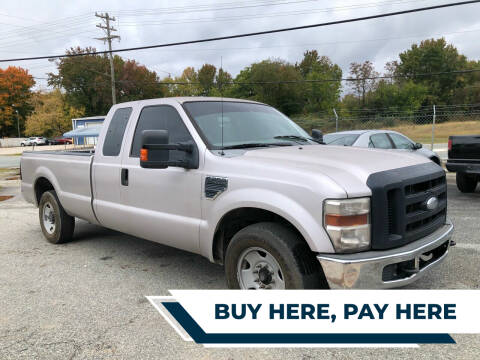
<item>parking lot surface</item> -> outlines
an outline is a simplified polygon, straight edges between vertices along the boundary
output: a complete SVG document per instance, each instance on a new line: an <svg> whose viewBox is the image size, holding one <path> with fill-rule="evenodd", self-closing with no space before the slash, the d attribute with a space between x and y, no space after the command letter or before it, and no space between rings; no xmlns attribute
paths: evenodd
<svg viewBox="0 0 480 360"><path fill-rule="evenodd" d="M23 200L19 194L19 180L7 180L16 173L0 171L0 195L16 195L11 199L0 203L0 359L161 359L208 358L233 359L275 359L282 358L305 359L361 359L365 358L428 359L432 358L453 359L478 359L480 355L480 335L453 335L458 345L423 345L418 348L391 349L385 348L256 348L214 349L183 341L146 299L144 295L168 295L168 289L218 289L226 286L222 267L210 263L202 257L98 227L81 221L77 221L74 242L62 245L51 245L44 239L39 226L37 209ZM448 174L448 212L456 227L454 238L457 243L444 263L435 271L407 288L436 289L480 289L480 186L475 194L460 194L456 188L454 177ZM409 295L400 290L399 297Z"/></svg>

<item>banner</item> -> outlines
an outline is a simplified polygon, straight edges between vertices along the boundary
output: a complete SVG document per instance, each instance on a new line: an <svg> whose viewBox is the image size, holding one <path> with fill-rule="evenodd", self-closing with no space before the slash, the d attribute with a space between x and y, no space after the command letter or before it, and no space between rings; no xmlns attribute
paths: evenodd
<svg viewBox="0 0 480 360"><path fill-rule="evenodd" d="M171 296L147 296L149 301L184 339L210 346L288 346L349 345L356 344L371 345L386 344L400 346L430 343L455 343L450 333L480 333L480 290L352 290L246 291L224 290L170 290Z"/></svg>

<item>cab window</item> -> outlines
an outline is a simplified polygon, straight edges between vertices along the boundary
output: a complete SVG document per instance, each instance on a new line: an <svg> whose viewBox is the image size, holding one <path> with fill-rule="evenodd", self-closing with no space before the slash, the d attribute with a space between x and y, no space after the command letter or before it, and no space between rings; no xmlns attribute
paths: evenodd
<svg viewBox="0 0 480 360"><path fill-rule="evenodd" d="M172 143L184 142L193 140L182 119L174 107L167 105L160 105L156 106L148 106L142 109L135 131L131 150L130 157L139 157L142 133L145 130L168 130L169 134L169 142ZM177 150L172 150L170 153L170 160L179 160L184 158L185 153Z"/></svg>

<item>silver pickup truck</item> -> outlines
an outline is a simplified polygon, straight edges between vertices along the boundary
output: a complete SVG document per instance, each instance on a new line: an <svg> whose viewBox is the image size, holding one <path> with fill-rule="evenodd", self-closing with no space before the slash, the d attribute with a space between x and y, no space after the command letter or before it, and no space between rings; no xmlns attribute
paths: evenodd
<svg viewBox="0 0 480 360"><path fill-rule="evenodd" d="M447 201L445 172L441 167L421 156L369 149L323 145L318 130L311 136L274 108L256 102L231 99L189 97L156 99L118 104L112 107L105 120L95 151L25 152L21 160L22 192L25 199L39 207L40 226L47 240L56 244L72 239L76 218L139 237L202 255L213 262L224 264L228 287L244 289L343 288L391 288L411 283L432 269L448 255L453 226L446 217Z"/></svg>

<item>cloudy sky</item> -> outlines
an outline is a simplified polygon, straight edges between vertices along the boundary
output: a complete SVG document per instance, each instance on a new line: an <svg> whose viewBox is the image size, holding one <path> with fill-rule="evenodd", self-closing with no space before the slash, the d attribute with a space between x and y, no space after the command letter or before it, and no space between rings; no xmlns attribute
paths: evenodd
<svg viewBox="0 0 480 360"><path fill-rule="evenodd" d="M94 38L103 36L102 31L95 26L100 20L94 16L95 12L107 12L116 18L115 25L122 40L113 44L114 48L130 47L196 39L318 23L447 3L456 0L344 0L338 1L316 0L226 0L174 1L130 0L34 1L18 0L14 1L2 1L0 8L0 59L8 58L60 54L72 46L93 46L100 50L105 50L107 46ZM328 56L348 74L348 65L352 62L372 61L381 73L385 62L397 59L398 53L425 38L443 36L471 59L480 59L480 46L478 42L480 31L480 3L451 8L341 25L208 43L122 53L123 57L134 59L157 72L159 76L179 75L186 66L198 68L206 62L219 66L222 57L224 68L234 75L253 62L269 58L279 58L294 62L298 61L306 49L317 49L320 54ZM10 63L0 63L0 68L11 64L28 68L37 79L37 88L46 89L46 73L56 70L54 64L46 60Z"/></svg>

